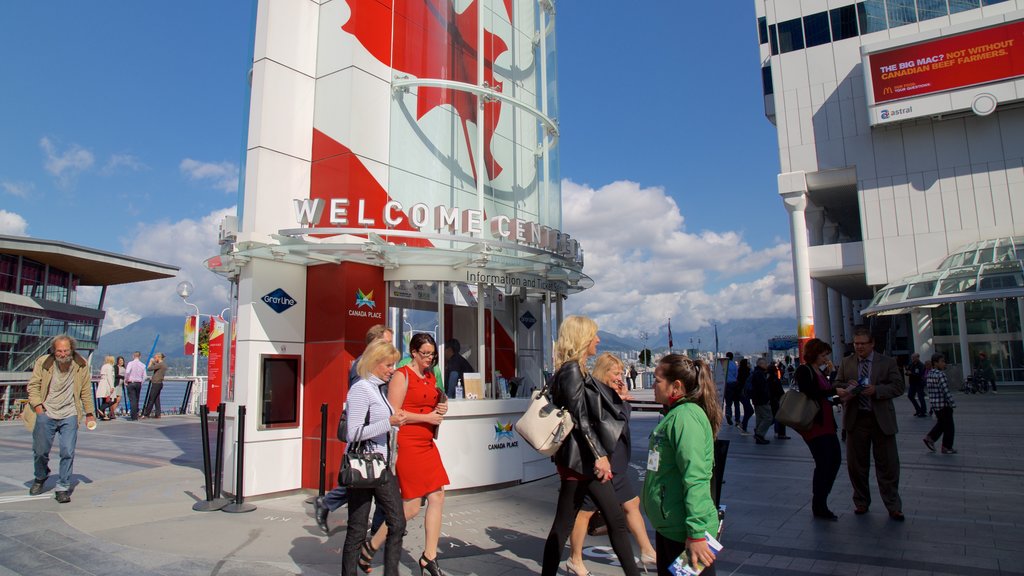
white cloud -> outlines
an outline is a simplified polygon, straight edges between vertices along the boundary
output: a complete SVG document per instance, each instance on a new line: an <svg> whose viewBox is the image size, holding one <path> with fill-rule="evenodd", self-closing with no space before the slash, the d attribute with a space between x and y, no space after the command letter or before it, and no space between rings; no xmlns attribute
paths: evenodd
<svg viewBox="0 0 1024 576"><path fill-rule="evenodd" d="M754 249L735 231L688 231L679 204L660 187L643 188L635 182L618 181L596 189L567 180L562 180L563 229L581 242L586 254L584 272L594 280L596 286L568 299L567 311L594 317L602 329L621 334L629 334L662 326L670 316L677 331L694 330L715 320L793 316L795 309L789 243L781 243L762 249Z"/></svg>
<svg viewBox="0 0 1024 576"><path fill-rule="evenodd" d="M0 234L15 236L27 236L28 223L21 215L4 210L0 210Z"/></svg>
<svg viewBox="0 0 1024 576"><path fill-rule="evenodd" d="M172 278L111 287L108 291L106 307L108 316L107 322L129 324L129 319L155 315L186 315L194 312L193 308L185 304L177 295L175 289L179 281L188 280L196 287L189 301L197 305L203 314L219 314L229 303L229 283L223 278L207 270L203 263L206 258L219 254L218 229L224 216L236 214L236 209L232 207L214 211L198 220L186 219L174 222L139 223L125 242L125 253L138 258L181 267L178 275Z"/></svg>
<svg viewBox="0 0 1024 576"><path fill-rule="evenodd" d="M66 188L71 186L78 174L92 167L94 163L94 157L91 152L77 145L73 144L60 154L55 144L47 137L43 137L40 141L40 146L46 155L45 169L55 177L60 186Z"/></svg>
<svg viewBox="0 0 1024 576"><path fill-rule="evenodd" d="M0 185L6 193L22 198L27 198L30 192L34 189L34 184L27 182L18 182L2 181Z"/></svg>
<svg viewBox="0 0 1024 576"><path fill-rule="evenodd" d="M192 181L208 181L212 188L229 192L235 192L238 188L239 168L235 164L228 162L215 163L203 162L187 158L180 163L180 172Z"/></svg>
<svg viewBox="0 0 1024 576"><path fill-rule="evenodd" d="M114 154L108 160L102 171L106 175L112 174L123 168L133 171L140 171L148 168L143 162L133 155L127 154Z"/></svg>

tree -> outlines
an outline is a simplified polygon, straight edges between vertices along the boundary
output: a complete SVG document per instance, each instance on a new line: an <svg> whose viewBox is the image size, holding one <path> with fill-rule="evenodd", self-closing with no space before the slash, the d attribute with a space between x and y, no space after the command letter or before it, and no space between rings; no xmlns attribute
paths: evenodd
<svg viewBox="0 0 1024 576"><path fill-rule="evenodd" d="M199 345L200 355L204 357L209 357L209 339L211 328L211 324L209 318L206 321L202 322L199 334Z"/></svg>

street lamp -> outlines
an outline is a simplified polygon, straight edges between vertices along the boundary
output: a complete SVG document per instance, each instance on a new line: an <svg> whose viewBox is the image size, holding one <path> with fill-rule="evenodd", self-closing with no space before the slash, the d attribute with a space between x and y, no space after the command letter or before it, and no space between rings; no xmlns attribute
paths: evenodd
<svg viewBox="0 0 1024 576"><path fill-rule="evenodd" d="M192 306L195 310L195 316L193 357L192 376L193 382L197 379L198 371L199 339L199 330L200 312L199 307L186 299L193 293L194 289L193 285L188 281L181 281L176 288L176 292L185 304Z"/></svg>

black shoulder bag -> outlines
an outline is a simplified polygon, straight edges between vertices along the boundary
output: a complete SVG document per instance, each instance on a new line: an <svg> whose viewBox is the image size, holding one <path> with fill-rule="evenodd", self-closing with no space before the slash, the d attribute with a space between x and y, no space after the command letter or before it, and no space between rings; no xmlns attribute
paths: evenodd
<svg viewBox="0 0 1024 576"><path fill-rule="evenodd" d="M388 458L381 454L372 450L370 441L358 439L349 443L343 457L342 464L338 477L338 484L346 487L363 489L374 488L384 485L390 477L390 471ZM368 407L363 427L358 435L361 439L363 429L369 424L370 414L370 407ZM347 416L343 414L342 421L347 420Z"/></svg>

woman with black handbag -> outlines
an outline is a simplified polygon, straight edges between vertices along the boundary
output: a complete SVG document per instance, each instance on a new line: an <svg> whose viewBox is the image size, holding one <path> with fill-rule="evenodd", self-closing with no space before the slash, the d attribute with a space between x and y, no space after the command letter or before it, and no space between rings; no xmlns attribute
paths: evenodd
<svg viewBox="0 0 1024 576"><path fill-rule="evenodd" d="M810 450L815 463L815 467L812 478L812 513L814 517L829 520L839 519L827 506L827 500L841 465L841 453L833 407L831 399L837 394L834 383L829 380L829 375L834 371L830 357L832 350L831 346L820 339L815 338L810 340L804 345L803 352L804 363L796 369L794 377L800 392L812 401L820 403L820 409L814 418L810 429L799 432Z"/></svg>
<svg viewBox="0 0 1024 576"><path fill-rule="evenodd" d="M620 437L625 421L620 411L602 410L598 385L587 371L587 359L596 354L598 325L592 320L582 316L568 316L560 325L555 350L556 371L549 383L552 402L570 413L575 426L553 457L561 480L555 518L545 544L541 576L553 576L557 574L563 550L585 495L589 494L606 521L611 545L626 576L639 576L639 570L634 558L625 516L616 496L611 482L613 475L609 458Z"/></svg>
<svg viewBox="0 0 1024 576"><path fill-rule="evenodd" d="M348 487L348 523L342 558L342 576L355 576L359 568L360 550L366 540L371 501L375 500L384 511L389 530L385 544L384 576L397 575L406 523L398 482L393 472L395 428L407 422L405 412L393 409L382 389L395 371L395 364L401 355L389 341L377 340L368 346L356 367L359 379L348 391L347 439L351 442L362 442L365 449L382 455L391 468L381 485L369 488Z"/></svg>

